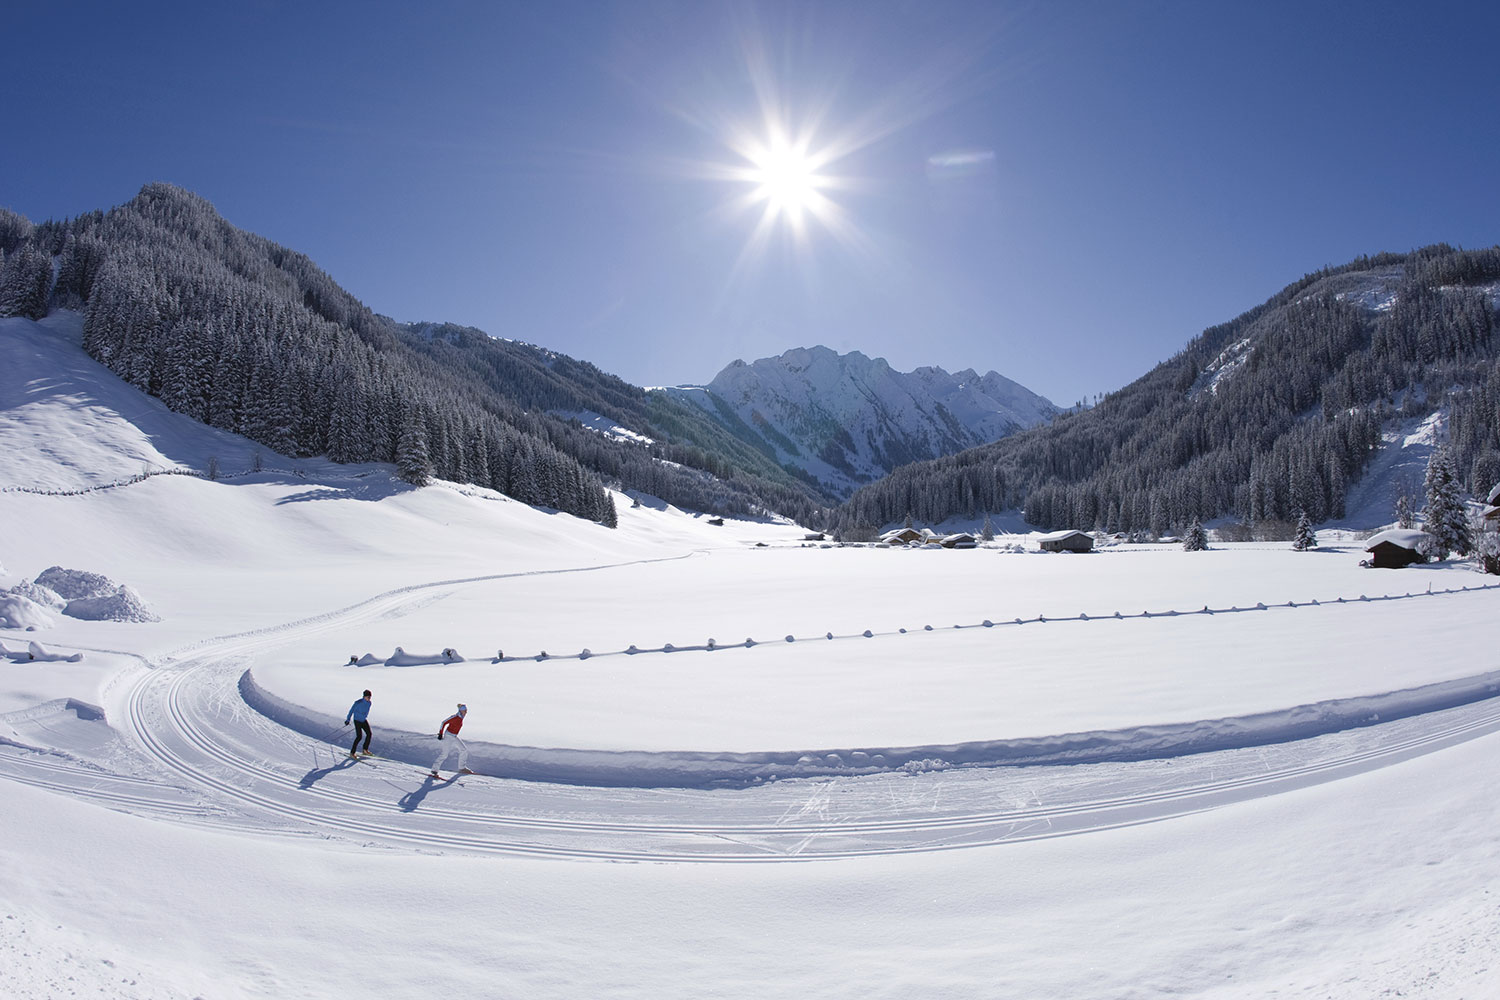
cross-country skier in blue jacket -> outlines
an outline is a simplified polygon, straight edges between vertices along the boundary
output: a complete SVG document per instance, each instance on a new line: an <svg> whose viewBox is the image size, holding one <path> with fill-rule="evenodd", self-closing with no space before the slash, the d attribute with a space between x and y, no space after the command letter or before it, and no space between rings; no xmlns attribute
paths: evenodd
<svg viewBox="0 0 1500 1000"><path fill-rule="evenodd" d="M372 703L371 690L364 690L361 699L355 701L346 715L344 725L349 725L351 718L354 722L355 728L354 740L350 750L350 758L357 758L361 734L364 740L364 753L368 756L371 737L371 730L367 720Z"/></svg>

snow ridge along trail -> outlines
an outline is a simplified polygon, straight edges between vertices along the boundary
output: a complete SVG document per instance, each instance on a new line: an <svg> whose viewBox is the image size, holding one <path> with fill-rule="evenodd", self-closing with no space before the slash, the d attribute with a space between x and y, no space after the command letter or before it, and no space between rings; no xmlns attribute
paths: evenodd
<svg viewBox="0 0 1500 1000"><path fill-rule="evenodd" d="M825 859L952 849L1063 836L1147 823L1347 777L1500 731L1500 698L1475 696L1463 704L1298 741L1139 761L883 773L858 777L796 778L736 789L589 787L474 776L434 782L422 767L397 760L352 761L343 748L301 734L252 709L240 695L240 680L252 655L331 627L373 617L424 589L462 583L450 581L393 591L347 609L262 631L207 640L145 672L117 699L124 739L114 738L101 721L67 706L58 707L59 722L46 724L50 753L14 741L0 750L0 771L14 779L138 814L262 835L304 837L418 852L613 860L748 862ZM351 730L329 733L342 741Z"/></svg>

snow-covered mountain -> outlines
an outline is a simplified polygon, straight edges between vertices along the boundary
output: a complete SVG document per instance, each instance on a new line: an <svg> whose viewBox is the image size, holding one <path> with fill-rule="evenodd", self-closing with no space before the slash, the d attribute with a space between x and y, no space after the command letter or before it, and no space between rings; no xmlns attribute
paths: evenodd
<svg viewBox="0 0 1500 1000"><path fill-rule="evenodd" d="M1061 411L1052 402L992 370L983 376L970 369L951 374L940 367L921 367L910 373L897 372L884 360L855 352L841 355L825 346L793 349L775 358L733 362L705 386L686 386L663 390L698 404L737 432L755 439L782 464L806 471L836 493L846 493L910 462L939 457L990 442L1048 420Z"/></svg>

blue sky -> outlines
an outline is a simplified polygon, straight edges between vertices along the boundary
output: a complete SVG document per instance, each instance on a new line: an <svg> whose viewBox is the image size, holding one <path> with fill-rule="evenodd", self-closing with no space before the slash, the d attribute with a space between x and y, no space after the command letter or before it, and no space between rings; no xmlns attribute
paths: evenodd
<svg viewBox="0 0 1500 1000"><path fill-rule="evenodd" d="M559 350L639 384L705 382L727 363L817 344L886 358L896 368L994 369L1063 404L1127 384L1202 330L1259 303L1303 273L1359 255L1443 241L1469 247L1500 243L1500 91L1493 72L1500 6L1492 3L651 3L43 3L7 11L0 203L39 222L126 202L146 181L171 181L209 198L229 221L307 254L369 307L402 320L450 320ZM753 158L778 130L804 146L796 195L768 214Z"/></svg>

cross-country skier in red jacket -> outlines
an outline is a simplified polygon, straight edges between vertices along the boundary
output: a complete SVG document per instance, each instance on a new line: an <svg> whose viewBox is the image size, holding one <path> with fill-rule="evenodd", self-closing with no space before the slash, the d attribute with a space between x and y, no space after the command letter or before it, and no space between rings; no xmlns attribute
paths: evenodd
<svg viewBox="0 0 1500 1000"><path fill-rule="evenodd" d="M450 736L456 746L459 756L456 769L461 772L469 771L466 765L468 753L467 747L458 735L468 710L466 704L458 703L456 712L441 723L437 735L440 741L444 739L446 734ZM431 776L435 778L441 777L438 770L455 748L451 743L447 748L441 750L431 769Z"/></svg>

